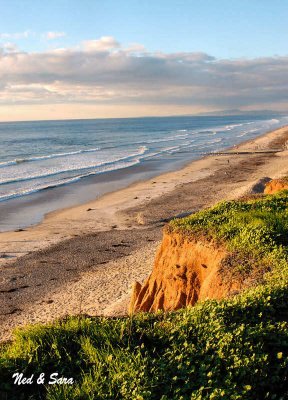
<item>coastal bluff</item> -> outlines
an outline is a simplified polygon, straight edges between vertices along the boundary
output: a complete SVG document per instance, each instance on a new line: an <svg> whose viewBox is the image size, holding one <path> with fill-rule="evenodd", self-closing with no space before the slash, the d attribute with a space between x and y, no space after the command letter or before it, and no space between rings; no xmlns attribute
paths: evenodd
<svg viewBox="0 0 288 400"><path fill-rule="evenodd" d="M282 190L287 189L288 189L288 178L281 178L277 179L274 179L265 184L264 194L271 194L276 193Z"/></svg>
<svg viewBox="0 0 288 400"><path fill-rule="evenodd" d="M237 285L228 285L224 283L219 273L222 261L227 258L227 251L224 247L218 246L214 241L198 240L181 233L176 233L165 230L162 242L156 256L153 270L151 274L142 286L139 282L134 283L133 291L129 308L130 313L139 311L154 312L158 310L170 311L193 305L199 300L203 300L207 298L219 299L227 295L229 291L238 289Z"/></svg>
<svg viewBox="0 0 288 400"><path fill-rule="evenodd" d="M281 236L270 223L271 216L267 214L267 207L282 207L280 199L276 195L288 189L288 179L286 178L275 179L266 183L263 194L259 197L253 195L236 201L222 202L209 209L203 210L188 217L171 221L164 229L162 242L156 255L153 270L142 286L138 281L134 283L128 311L130 315L136 312L172 311L189 306L193 306L199 301L207 299L220 299L238 293L243 289L264 282L264 276L271 268L270 255L266 248L265 235L271 235L271 243L279 244L277 236ZM260 250L262 246L267 255L262 258Z"/></svg>

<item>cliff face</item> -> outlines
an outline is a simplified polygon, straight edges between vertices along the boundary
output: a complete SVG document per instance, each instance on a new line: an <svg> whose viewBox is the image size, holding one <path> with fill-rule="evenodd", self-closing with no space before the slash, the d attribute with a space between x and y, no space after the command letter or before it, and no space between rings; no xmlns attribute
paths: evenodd
<svg viewBox="0 0 288 400"><path fill-rule="evenodd" d="M281 179L276 179L272 180L266 184L264 191L264 194L273 194L281 190L288 189L288 180L287 178L283 178Z"/></svg>
<svg viewBox="0 0 288 400"><path fill-rule="evenodd" d="M209 209L197 213L188 217L171 221L165 230L161 246L157 254L152 272L142 286L139 282L135 283L129 308L130 314L139 311L154 312L158 310L168 311L194 305L198 300L213 299L219 299L263 280L265 274L268 270L267 258L273 247L268 252L267 247L263 246L259 229L264 229L265 235L271 235L271 243L277 242L266 217L268 205L271 200L272 209L278 201L279 213L283 213L283 221L287 217L284 200L288 196L285 192L281 195L269 196L249 198L246 203L244 199L240 201L222 202ZM271 181L266 185L265 194L271 194L288 188L288 178L284 178ZM218 242L226 243L230 250L229 254L225 246L216 245L216 238ZM207 231L211 230L210 237L214 237L215 241L207 241ZM199 238L202 231L203 239Z"/></svg>
<svg viewBox="0 0 288 400"><path fill-rule="evenodd" d="M176 310L180 308L195 304L198 300L202 300L207 298L218 299L224 297L231 290L239 289L238 287L230 285L224 284L219 274L219 269L221 265L221 261L225 259L227 255L227 251L223 248L218 247L212 242L190 239L181 234L165 232L161 246L156 256L153 270L151 274L143 285L137 282L135 283L129 309L130 313L139 311Z"/></svg>

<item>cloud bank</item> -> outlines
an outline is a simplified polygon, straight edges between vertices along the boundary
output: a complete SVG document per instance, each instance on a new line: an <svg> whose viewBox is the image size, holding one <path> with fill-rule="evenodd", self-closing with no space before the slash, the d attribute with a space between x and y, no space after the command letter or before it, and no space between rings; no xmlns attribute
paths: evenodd
<svg viewBox="0 0 288 400"><path fill-rule="evenodd" d="M222 60L201 52L183 52L167 54L161 52L151 53L137 43L124 48L114 37L107 36L99 39L86 41L74 48L64 48L38 53L29 53L17 50L10 51L7 45L0 48L0 106L18 105L79 104L86 105L122 107L126 106L130 108L132 117L141 107L150 111L155 107L155 113L164 114L165 109L187 112L221 110L238 108L245 110L266 108L277 110L286 110L288 103L288 57L275 57L251 59ZM63 32L49 32L51 39L62 36Z"/></svg>

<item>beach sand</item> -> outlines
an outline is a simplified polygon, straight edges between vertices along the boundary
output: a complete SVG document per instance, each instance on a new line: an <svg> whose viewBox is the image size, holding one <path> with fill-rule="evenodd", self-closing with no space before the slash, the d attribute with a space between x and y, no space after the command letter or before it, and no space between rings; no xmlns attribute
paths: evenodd
<svg viewBox="0 0 288 400"><path fill-rule="evenodd" d="M44 323L66 315L73 315L81 313L92 315L124 315L126 311L132 284L136 280L142 282L151 271L156 250L159 244L163 225L173 217L186 215L223 199L231 199L253 192L262 192L266 180L288 175L288 126L269 133L219 154L211 155L193 162L180 170L164 174L144 182L139 182L119 191L105 195L98 199L83 205L54 212L47 215L42 223L20 231L0 233L0 317L1 329L0 340L11 339L11 332L15 327L38 322Z"/></svg>

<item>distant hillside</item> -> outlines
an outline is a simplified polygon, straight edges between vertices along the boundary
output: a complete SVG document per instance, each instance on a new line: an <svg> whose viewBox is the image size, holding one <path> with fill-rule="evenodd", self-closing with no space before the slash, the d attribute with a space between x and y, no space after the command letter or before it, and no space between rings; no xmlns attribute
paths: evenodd
<svg viewBox="0 0 288 400"><path fill-rule="evenodd" d="M245 115L250 116L248 115L259 116L279 116L288 115L288 109L287 112L280 112L268 110L247 111L242 111L238 109L230 109L228 110L222 110L210 112L196 114L199 116L222 116Z"/></svg>

